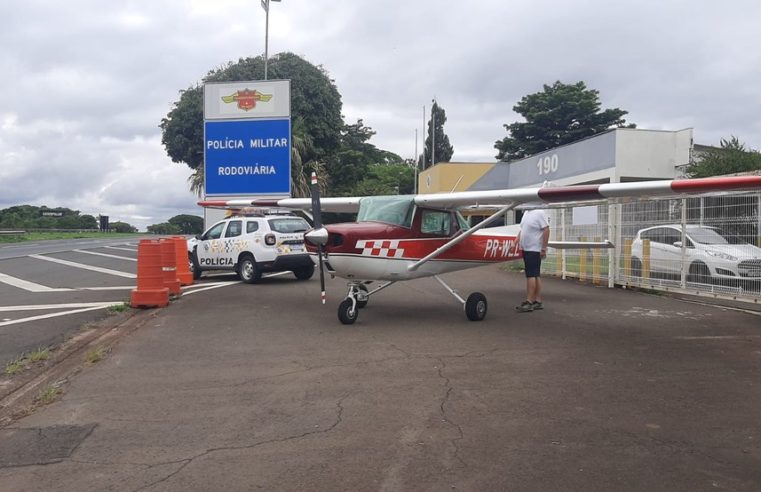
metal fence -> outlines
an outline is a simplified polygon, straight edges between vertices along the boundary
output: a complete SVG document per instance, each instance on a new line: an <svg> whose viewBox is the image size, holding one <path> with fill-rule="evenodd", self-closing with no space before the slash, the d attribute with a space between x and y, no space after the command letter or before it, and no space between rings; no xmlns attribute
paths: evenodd
<svg viewBox="0 0 761 492"><path fill-rule="evenodd" d="M676 199L642 200L621 203L552 209L547 212L551 225L551 240L566 241L594 241L611 240L616 247L610 249L551 250L543 265L544 273L579 279L609 286L622 285L726 298L761 303L761 193L734 193Z"/></svg>

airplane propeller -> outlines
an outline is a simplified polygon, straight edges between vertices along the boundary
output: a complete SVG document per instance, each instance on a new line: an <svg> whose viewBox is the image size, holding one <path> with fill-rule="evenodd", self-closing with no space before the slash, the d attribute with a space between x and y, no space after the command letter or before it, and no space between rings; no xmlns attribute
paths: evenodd
<svg viewBox="0 0 761 492"><path fill-rule="evenodd" d="M322 304L326 304L326 297L325 282L323 264L323 248L328 239L328 231L323 226L321 216L320 193L316 173L312 171L311 180L311 206L314 225L313 229L305 234L305 240L318 247L318 257L320 278L321 290L321 298Z"/></svg>

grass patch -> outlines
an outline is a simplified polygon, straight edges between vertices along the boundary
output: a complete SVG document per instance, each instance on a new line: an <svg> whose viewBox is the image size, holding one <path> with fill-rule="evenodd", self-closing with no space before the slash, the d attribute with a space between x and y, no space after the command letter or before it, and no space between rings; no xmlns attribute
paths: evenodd
<svg viewBox="0 0 761 492"><path fill-rule="evenodd" d="M86 361L91 364L95 364L104 358L106 354L110 350L105 347L98 347L87 352L86 357Z"/></svg>
<svg viewBox="0 0 761 492"><path fill-rule="evenodd" d="M27 354L26 359L33 363L49 359L50 352L48 348L38 348L38 349Z"/></svg>
<svg viewBox="0 0 761 492"><path fill-rule="evenodd" d="M123 302L125 303L110 306L107 308L107 312L113 314L120 313L128 311L130 307L129 303Z"/></svg>
<svg viewBox="0 0 761 492"><path fill-rule="evenodd" d="M52 385L46 387L41 390L35 399L37 403L45 405L52 403L63 391L58 387Z"/></svg>
<svg viewBox="0 0 761 492"><path fill-rule="evenodd" d="M50 351L48 347L43 348L41 347L31 352L22 354L12 361L7 363L5 369L5 373L8 375L14 375L28 368L32 364L47 360L50 356Z"/></svg>
<svg viewBox="0 0 761 492"><path fill-rule="evenodd" d="M23 356L21 356L14 360L7 363L5 367L5 373L8 375L12 375L16 374L20 372L25 368Z"/></svg>
<svg viewBox="0 0 761 492"><path fill-rule="evenodd" d="M67 239L94 238L123 238L127 239L145 236L145 233L124 233L76 232L26 232L22 234L0 235L0 243L15 243L27 241L37 241L46 240Z"/></svg>

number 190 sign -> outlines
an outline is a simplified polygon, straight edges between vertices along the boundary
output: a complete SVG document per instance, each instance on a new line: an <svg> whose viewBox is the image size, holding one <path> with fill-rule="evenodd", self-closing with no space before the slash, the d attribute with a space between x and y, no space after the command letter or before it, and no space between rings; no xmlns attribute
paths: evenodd
<svg viewBox="0 0 761 492"><path fill-rule="evenodd" d="M291 155L290 98L290 83L286 81L243 82L206 84L204 88L204 111L205 115L204 134L205 195L251 195L290 196L290 159Z"/></svg>

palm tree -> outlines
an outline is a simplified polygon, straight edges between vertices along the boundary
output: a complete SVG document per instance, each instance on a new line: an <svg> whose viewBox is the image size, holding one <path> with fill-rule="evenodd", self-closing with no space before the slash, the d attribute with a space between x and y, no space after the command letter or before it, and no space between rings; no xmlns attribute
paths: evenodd
<svg viewBox="0 0 761 492"><path fill-rule="evenodd" d="M306 133L302 119L297 119L294 123L292 128L291 165L291 197L310 197L311 172L317 173L318 179L318 183L321 193L327 189L328 175L324 162L308 158L313 152L314 148L311 136ZM307 158L306 162L303 160Z"/></svg>

